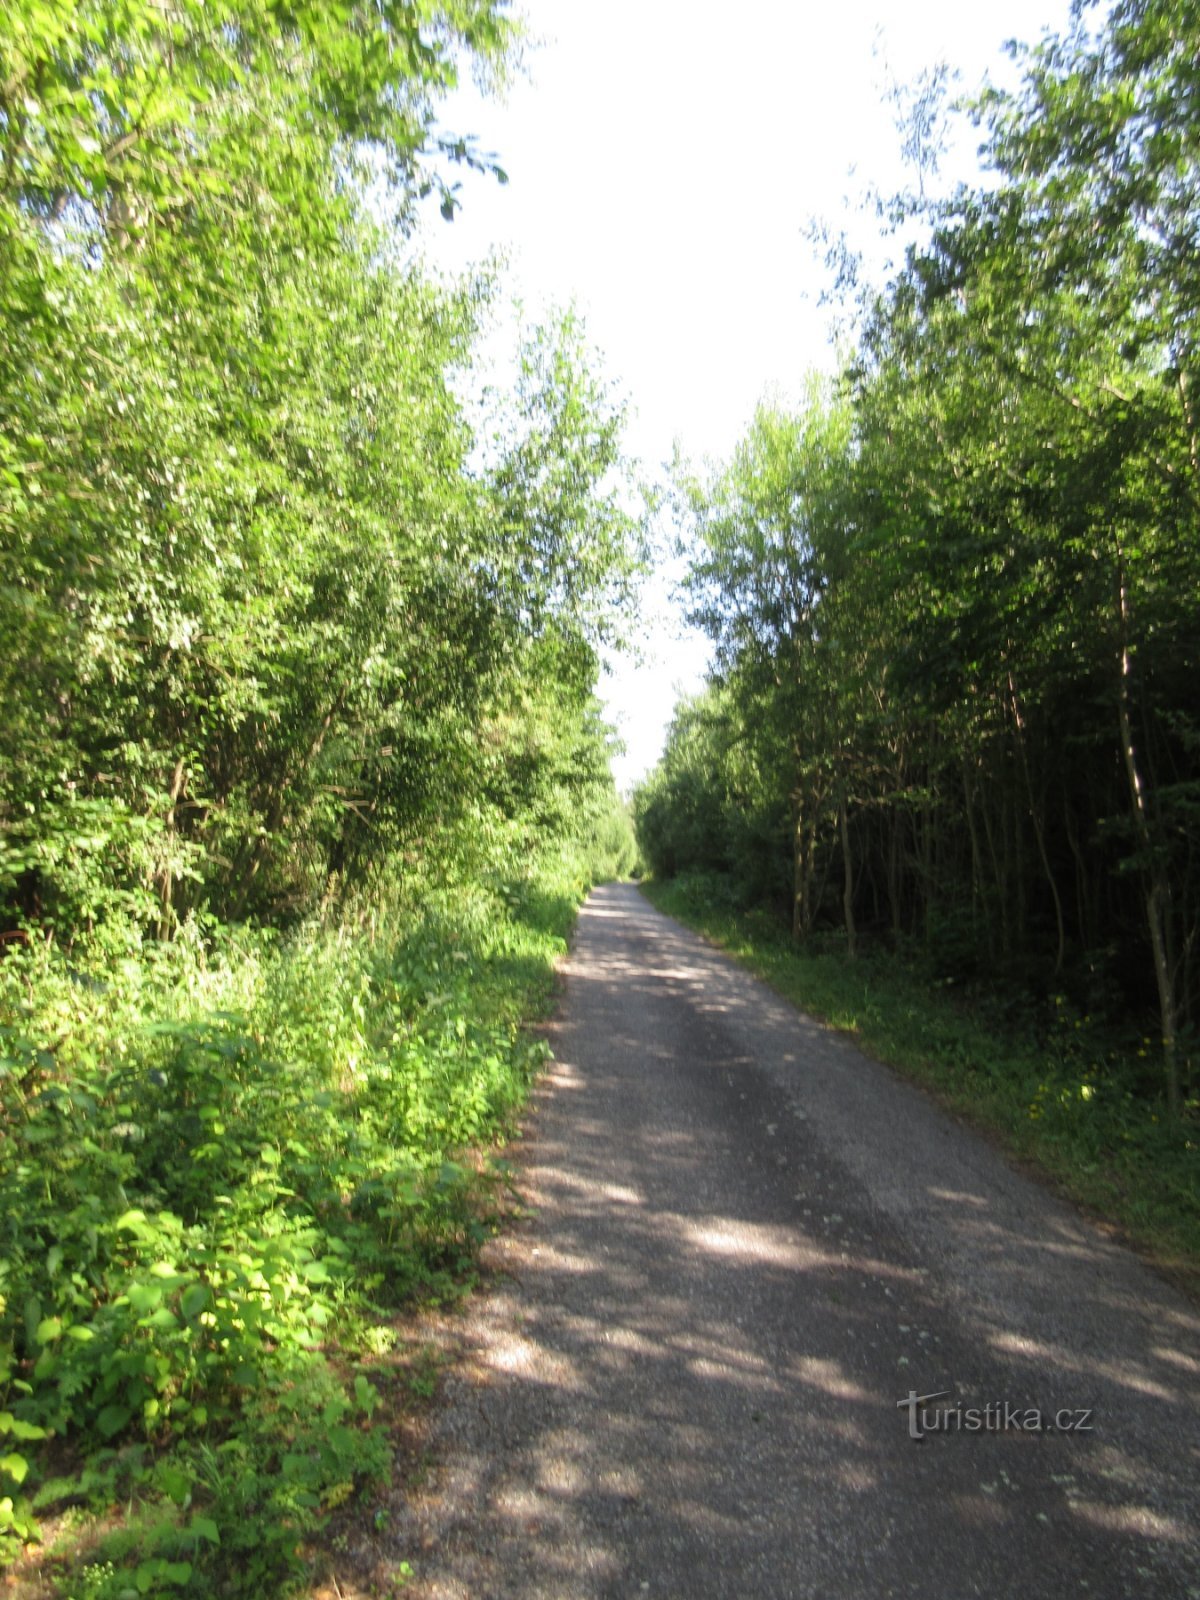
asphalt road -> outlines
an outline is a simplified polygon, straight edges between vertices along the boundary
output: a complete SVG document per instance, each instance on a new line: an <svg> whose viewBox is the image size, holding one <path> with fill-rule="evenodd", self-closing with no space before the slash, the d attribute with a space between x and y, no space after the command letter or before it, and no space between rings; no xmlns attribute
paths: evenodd
<svg viewBox="0 0 1200 1600"><path fill-rule="evenodd" d="M520 1161L532 1215L492 1249L500 1270L463 1325L468 1357L446 1386L426 1486L396 1531L395 1557L412 1561L414 1594L442 1597L820 1597L1163 1597L1200 1598L1200 1314L1161 1280L852 1045L803 1016L624 885L594 893L581 915L553 1043L556 1061L540 1088ZM909 1436L925 1411L946 1421L919 1441ZM903 1404L907 1396L943 1393L924 1408Z"/></svg>

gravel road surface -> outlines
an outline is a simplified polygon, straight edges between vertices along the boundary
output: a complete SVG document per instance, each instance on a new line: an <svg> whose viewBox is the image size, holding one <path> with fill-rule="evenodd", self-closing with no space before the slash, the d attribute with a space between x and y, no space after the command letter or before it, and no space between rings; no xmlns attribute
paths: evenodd
<svg viewBox="0 0 1200 1600"><path fill-rule="evenodd" d="M467 1353L448 1381L431 1442L432 1468L395 1531L394 1555L415 1569L406 1593L434 1597L715 1597L759 1600L1083 1596L1200 1598L1200 1315L1164 1282L851 1044L811 1021L623 885L594 893L580 918L553 1043L555 1060L537 1094L520 1160L530 1216L490 1248L497 1274L466 1314L460 1337ZM1032 1411L1071 1430L1027 1427ZM944 1424L916 1441L923 1413ZM945 1396L922 1407L903 1403L910 1394Z"/></svg>

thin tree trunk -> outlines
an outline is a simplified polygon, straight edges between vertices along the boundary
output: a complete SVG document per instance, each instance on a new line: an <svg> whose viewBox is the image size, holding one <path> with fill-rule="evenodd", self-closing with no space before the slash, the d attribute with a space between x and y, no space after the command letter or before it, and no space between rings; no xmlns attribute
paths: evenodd
<svg viewBox="0 0 1200 1600"><path fill-rule="evenodd" d="M968 758L964 756L962 765L964 789L964 805L971 849L972 871L971 898L972 920L977 946L979 921L982 917L989 960L994 959L994 934L984 892L984 878L981 849L973 800L973 789Z"/></svg>
<svg viewBox="0 0 1200 1600"><path fill-rule="evenodd" d="M1200 450L1197 443L1197 427L1189 374L1181 363L1179 374L1178 385L1183 415L1188 436L1189 454L1194 475L1200 480Z"/></svg>
<svg viewBox="0 0 1200 1600"><path fill-rule="evenodd" d="M807 937L809 922L808 889L808 878L804 840L805 819L802 808L797 814L793 837L793 900L792 937L797 944Z"/></svg>
<svg viewBox="0 0 1200 1600"><path fill-rule="evenodd" d="M1012 672L1008 672L1007 678L1010 704L1016 732L1015 740L1037 846L1045 877L1050 889L1055 910L1057 943L1054 977L1061 975L1065 957L1065 924L1061 898L1048 855L1041 818L1035 800L1026 747L1024 722L1021 715Z"/></svg>
<svg viewBox="0 0 1200 1600"><path fill-rule="evenodd" d="M1016 893L1015 915L1014 919L1019 938L1023 937L1028 921L1028 911L1025 857L1025 842L1022 824L1022 808L1017 799L1014 786L1010 785L1007 797L1009 805L1013 846L1013 877Z"/></svg>
<svg viewBox="0 0 1200 1600"><path fill-rule="evenodd" d="M982 809L984 832L991 866L992 878L996 891L995 904L999 911L1001 927L1001 953L1006 960L1011 954L1012 946L1009 913L1005 879L997 851L991 812L985 802Z"/></svg>
<svg viewBox="0 0 1200 1600"><path fill-rule="evenodd" d="M849 959L854 960L857 954L857 942L853 900L854 875L851 851L847 801L843 792L839 800L839 823L843 860L843 909Z"/></svg>
<svg viewBox="0 0 1200 1600"><path fill-rule="evenodd" d="M1016 948L1020 937L1020 907L1015 887L1017 879L1014 863L1019 867L1019 856L1014 853L1014 830L1011 824L1010 786L1007 768L1007 751L1004 751L997 778L1000 805L999 822L1002 845L999 882L1004 905L1008 934L1005 950L1010 956Z"/></svg>
<svg viewBox="0 0 1200 1600"><path fill-rule="evenodd" d="M923 901L923 927L925 944L929 943L932 933L933 911L933 811L931 790L932 772L927 770L926 781L926 796L922 809L921 842L921 858Z"/></svg>
<svg viewBox="0 0 1200 1600"><path fill-rule="evenodd" d="M903 914L900 871L900 830L903 816L900 806L894 807L889 835L887 859L888 890L894 944L899 947L903 932Z"/></svg>
<svg viewBox="0 0 1200 1600"><path fill-rule="evenodd" d="M173 893L173 876L171 864L171 856L176 830L176 808L184 787L186 770L183 757L179 757L175 767L169 797L169 807L165 821L165 829L167 836L167 857L162 872L160 886L160 915L157 933L158 941L163 942L170 938L174 925L172 901Z"/></svg>
<svg viewBox="0 0 1200 1600"><path fill-rule="evenodd" d="M1118 571L1118 611L1120 623L1117 706L1121 748L1136 833L1145 858L1144 903L1151 945L1160 1009L1162 1042L1169 1111L1174 1118L1180 1114L1180 1099L1177 1038L1178 1030L1178 1011L1174 980L1168 953L1167 923L1170 888L1164 867L1154 847L1143 782L1133 738L1130 710L1132 665L1128 640L1128 600L1122 563Z"/></svg>
<svg viewBox="0 0 1200 1600"><path fill-rule="evenodd" d="M239 920L244 914L252 888L276 835L283 824L289 788L312 764L318 757L335 718L341 708L344 696L340 695L324 717L302 761L296 765L293 773L285 773L275 788L248 862L243 872L241 885L234 904L234 920Z"/></svg>
<svg viewBox="0 0 1200 1600"><path fill-rule="evenodd" d="M1093 948L1097 941L1091 897L1091 879L1080 845L1077 827L1071 809L1069 797L1063 793L1065 835L1071 852L1075 868L1075 895L1079 942L1085 950Z"/></svg>
<svg viewBox="0 0 1200 1600"><path fill-rule="evenodd" d="M798 943L805 941L813 928L813 884L815 869L815 854L819 807L819 802L815 796L809 794L807 807L802 798L796 821L793 839L793 916L792 925L793 939Z"/></svg>

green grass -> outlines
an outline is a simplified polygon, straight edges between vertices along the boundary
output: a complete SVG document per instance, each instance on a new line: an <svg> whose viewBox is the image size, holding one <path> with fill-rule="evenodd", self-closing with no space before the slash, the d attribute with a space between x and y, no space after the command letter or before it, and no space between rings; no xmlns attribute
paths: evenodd
<svg viewBox="0 0 1200 1600"><path fill-rule="evenodd" d="M711 939L799 1007L848 1035L873 1056L931 1092L940 1103L984 1132L1061 1192L1112 1225L1191 1294L1200 1298L1200 1105L1191 1098L1181 1121L1172 1123L1160 1101L1144 1093L1149 1040L1131 1050L1073 1012L1061 996L1048 1019L1032 1019L1031 1009L993 992L965 993L896 955L876 950L851 962L839 937L831 936L799 950L767 915L738 911L720 880L700 877L642 883L651 903Z"/></svg>
<svg viewBox="0 0 1200 1600"><path fill-rule="evenodd" d="M458 1294L505 1184L495 1155L546 1052L526 1026L550 1007L555 974L585 882L562 860L481 883L423 892L418 903L347 926L303 928L284 938L262 929L190 926L168 946L129 939L69 955L40 942L10 951L0 968L0 1560L13 1560L17 1595L122 1600L128 1595L256 1597L289 1593L312 1572L329 1519L384 1488L398 1416L428 1377L407 1372L403 1351L411 1305Z"/></svg>

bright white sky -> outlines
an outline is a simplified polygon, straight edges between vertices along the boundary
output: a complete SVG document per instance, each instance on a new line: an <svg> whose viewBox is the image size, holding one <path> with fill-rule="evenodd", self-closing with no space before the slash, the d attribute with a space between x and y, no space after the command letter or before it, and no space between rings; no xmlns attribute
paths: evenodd
<svg viewBox="0 0 1200 1600"><path fill-rule="evenodd" d="M444 126L477 139L509 173L509 186L468 175L454 225L429 218L424 248L439 265L457 271L501 248L528 313L575 301L610 380L631 402L628 449L655 473L678 443L692 461L727 459L764 394L792 400L812 368L832 369L827 310L816 303L824 275L802 230L814 214L842 225L848 197L870 183L888 193L904 182L887 82L906 82L942 58L961 73L960 87L973 89L986 74L1011 82L1012 69L1000 47L1009 36L1031 42L1068 22L1068 0L1008 0L996 11L974 0L640 0L519 0L533 39L527 80L516 81L503 104L464 91L445 111ZM600 689L629 751L616 765L617 784L625 789L656 761L677 694L698 688L706 657L704 643L682 631L665 572L650 586L639 659L624 658ZM954 172L969 178L973 159L969 145L955 160Z"/></svg>

